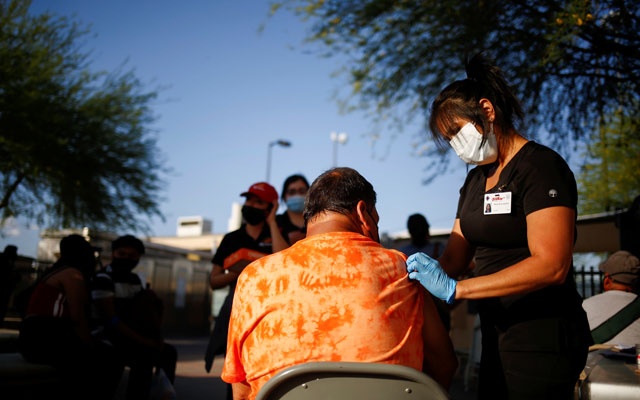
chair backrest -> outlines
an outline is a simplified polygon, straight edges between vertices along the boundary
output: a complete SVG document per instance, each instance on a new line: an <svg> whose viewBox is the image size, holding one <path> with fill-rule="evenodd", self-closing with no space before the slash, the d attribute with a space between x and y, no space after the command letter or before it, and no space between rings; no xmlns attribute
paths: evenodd
<svg viewBox="0 0 640 400"><path fill-rule="evenodd" d="M343 362L309 362L286 368L276 374L262 387L257 395L256 400L295 400L299 399L310 400L342 400L363 399L372 400L409 399L423 399L446 400L450 398L441 386L426 374L409 367L400 365L377 363Z"/></svg>

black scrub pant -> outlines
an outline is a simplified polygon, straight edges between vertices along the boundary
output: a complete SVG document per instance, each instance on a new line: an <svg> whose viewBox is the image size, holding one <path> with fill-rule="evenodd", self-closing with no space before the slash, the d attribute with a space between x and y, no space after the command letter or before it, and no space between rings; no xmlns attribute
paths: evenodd
<svg viewBox="0 0 640 400"><path fill-rule="evenodd" d="M499 330L492 324L483 324L481 316L482 334L482 354L479 375L478 398L482 400L487 399L497 400L506 399L518 400L525 399L548 400L561 399L566 400L573 399L575 385L586 362L589 347L592 343L586 316L583 312L571 318L546 318L514 323L504 330Z"/></svg>

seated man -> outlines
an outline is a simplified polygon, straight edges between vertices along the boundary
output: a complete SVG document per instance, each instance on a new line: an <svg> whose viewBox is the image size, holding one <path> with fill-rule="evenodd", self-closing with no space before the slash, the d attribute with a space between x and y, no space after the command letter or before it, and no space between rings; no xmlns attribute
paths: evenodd
<svg viewBox="0 0 640 400"><path fill-rule="evenodd" d="M130 367L126 397L130 399L148 399L153 375L153 367L162 368L171 382L174 382L177 359L177 351L173 346L164 342L161 333L162 304L160 299L150 290L144 288L138 275L132 272L145 250L142 241L131 235L126 235L118 238L112 242L112 258L110 264L96 273L92 280L91 296L94 303L94 312L96 319L96 329L93 333L102 332L104 339L111 343L124 364Z"/></svg>
<svg viewBox="0 0 640 400"><path fill-rule="evenodd" d="M605 273L603 282L604 292L583 300L583 307L587 314L592 335L596 344L602 343L622 345L628 347L640 342L640 304L638 298L640 291L640 260L627 251L619 251L614 253L604 262L599 267Z"/></svg>
<svg viewBox="0 0 640 400"><path fill-rule="evenodd" d="M380 246L377 223L376 194L371 184L356 171L349 168L335 168L324 173L311 185L306 199L304 213L308 236L286 249L253 262L239 275L231 316L227 351L221 379L232 384L234 399L254 398L262 385L283 368L310 361L347 361L401 364L426 372L447 389L457 366L452 343L439 317L433 301L426 291L408 279L404 254Z"/></svg>

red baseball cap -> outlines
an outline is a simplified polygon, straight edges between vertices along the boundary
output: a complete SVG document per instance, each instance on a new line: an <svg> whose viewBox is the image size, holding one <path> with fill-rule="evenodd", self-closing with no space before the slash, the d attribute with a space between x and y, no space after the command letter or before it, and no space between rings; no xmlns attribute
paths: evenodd
<svg viewBox="0 0 640 400"><path fill-rule="evenodd" d="M245 192L241 193L241 196L255 195L257 197L266 202L272 203L274 201L278 199L278 194L275 188L268 183L264 182L259 182L254 184Z"/></svg>

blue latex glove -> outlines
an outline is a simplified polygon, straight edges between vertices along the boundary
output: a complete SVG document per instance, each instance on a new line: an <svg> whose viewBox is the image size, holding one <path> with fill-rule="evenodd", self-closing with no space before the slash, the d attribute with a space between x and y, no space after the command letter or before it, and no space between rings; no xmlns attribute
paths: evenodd
<svg viewBox="0 0 640 400"><path fill-rule="evenodd" d="M418 252L408 257L407 262L407 271L411 280L417 280L433 295L449 304L453 303L455 299L457 281L449 277L440 265L438 261L423 253Z"/></svg>

